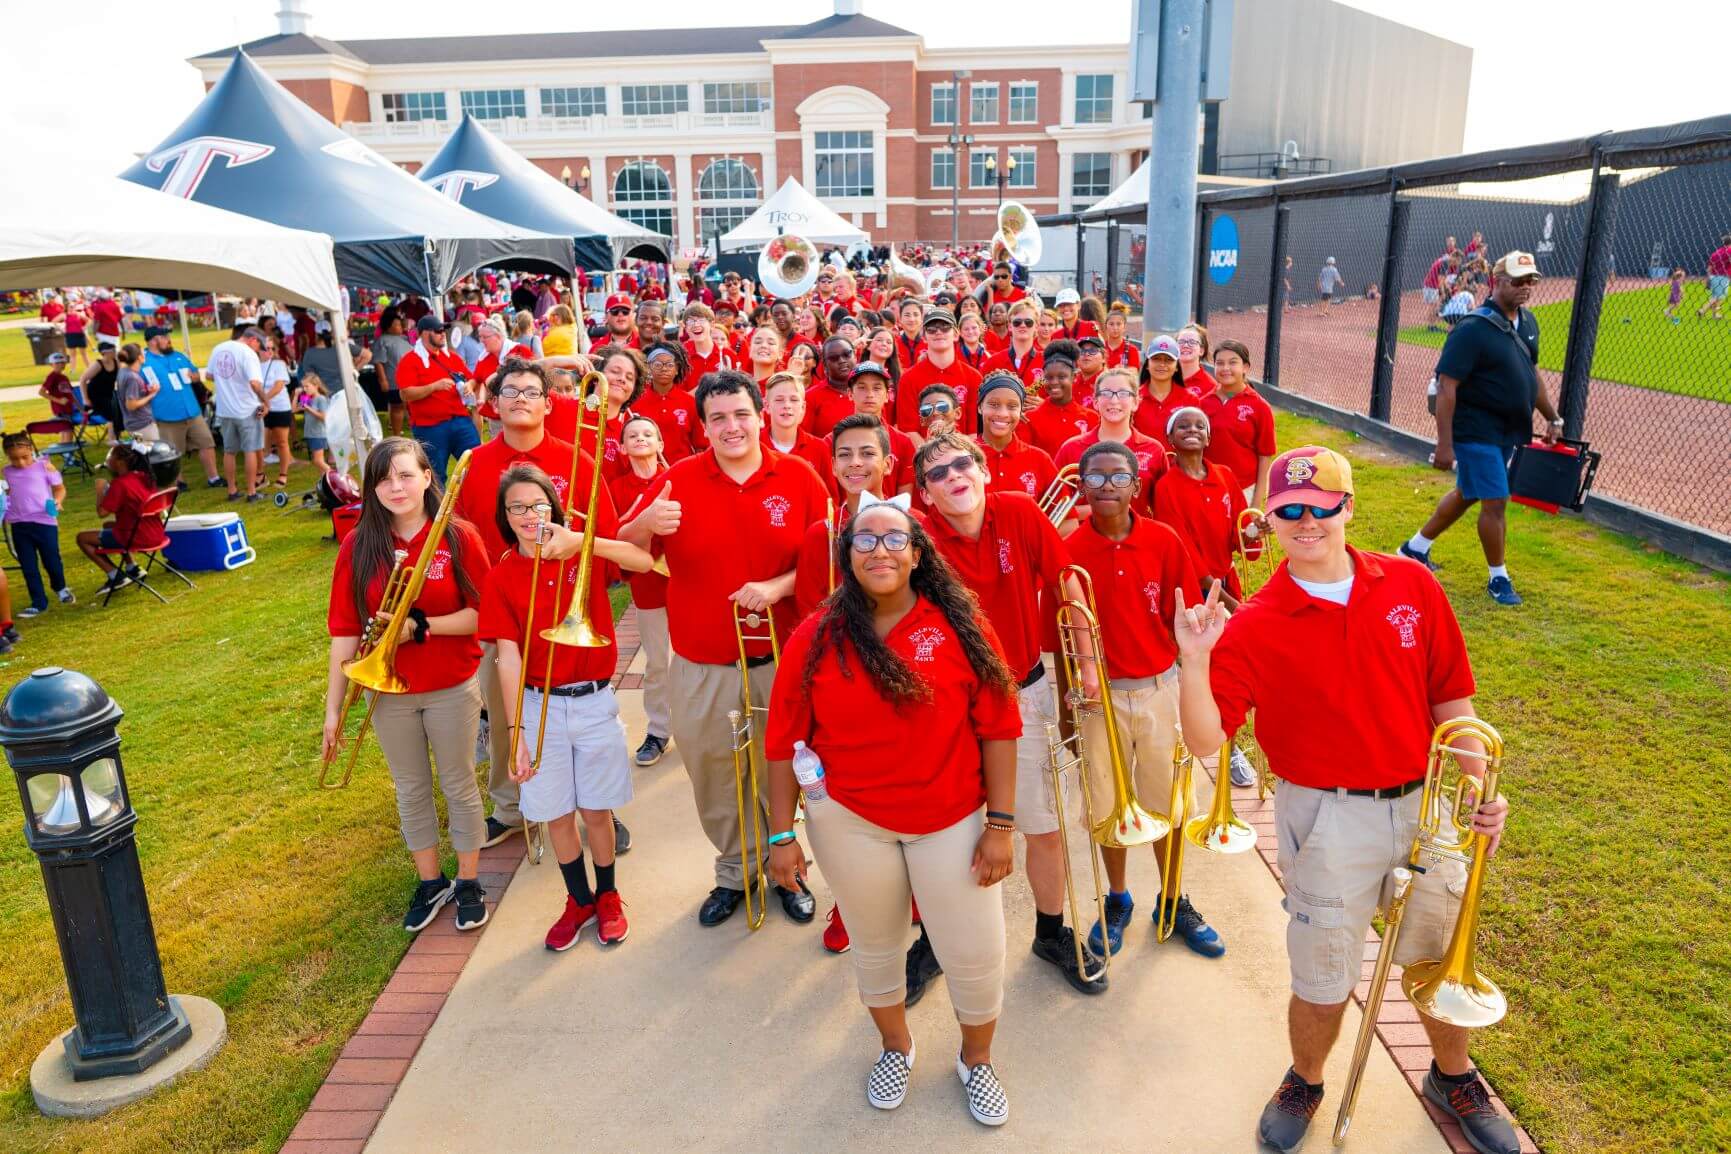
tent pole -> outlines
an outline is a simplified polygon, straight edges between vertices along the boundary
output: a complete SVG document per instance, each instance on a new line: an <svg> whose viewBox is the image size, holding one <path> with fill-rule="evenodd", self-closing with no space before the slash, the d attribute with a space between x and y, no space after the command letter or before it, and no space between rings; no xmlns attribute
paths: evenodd
<svg viewBox="0 0 1731 1154"><path fill-rule="evenodd" d="M190 360L193 356L190 334L190 327L184 290L177 290L177 297L178 301L183 341L183 351Z"/></svg>
<svg viewBox="0 0 1731 1154"><path fill-rule="evenodd" d="M371 427L364 422L362 406L363 398L350 350L349 321L347 310L340 307L328 313L332 326L333 343L337 350L345 402L350 418L351 449L357 479L364 476L364 449L371 449L364 431Z"/></svg>

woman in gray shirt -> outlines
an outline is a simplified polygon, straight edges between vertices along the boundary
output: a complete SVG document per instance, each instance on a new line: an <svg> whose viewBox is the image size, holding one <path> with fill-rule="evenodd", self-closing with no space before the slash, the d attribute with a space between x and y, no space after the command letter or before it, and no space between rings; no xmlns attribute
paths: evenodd
<svg viewBox="0 0 1731 1154"><path fill-rule="evenodd" d="M388 307L381 313L379 332L372 349L372 356L380 375L379 386L388 406L388 420L390 436L407 435L406 410L396 384L397 367L402 358L412 350L413 346L403 335L403 321L394 308Z"/></svg>

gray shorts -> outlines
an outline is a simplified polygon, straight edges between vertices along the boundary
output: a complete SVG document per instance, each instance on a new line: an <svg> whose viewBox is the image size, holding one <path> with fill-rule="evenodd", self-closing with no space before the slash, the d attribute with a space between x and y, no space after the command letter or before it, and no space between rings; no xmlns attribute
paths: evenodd
<svg viewBox="0 0 1731 1154"><path fill-rule="evenodd" d="M257 417L242 418L218 417L218 428L225 453L262 451L264 442L264 428L262 420Z"/></svg>
<svg viewBox="0 0 1731 1154"><path fill-rule="evenodd" d="M201 417L182 421L156 421L157 427L162 440L174 446L180 455L214 448L214 441L208 423Z"/></svg>
<svg viewBox="0 0 1731 1154"><path fill-rule="evenodd" d="M547 732L537 773L520 787L520 811L529 821L551 821L579 809L606 810L622 807L634 798L624 727L614 691L610 687L581 698L553 696L547 700ZM532 686L523 697L523 737L533 754L538 739L542 694Z"/></svg>

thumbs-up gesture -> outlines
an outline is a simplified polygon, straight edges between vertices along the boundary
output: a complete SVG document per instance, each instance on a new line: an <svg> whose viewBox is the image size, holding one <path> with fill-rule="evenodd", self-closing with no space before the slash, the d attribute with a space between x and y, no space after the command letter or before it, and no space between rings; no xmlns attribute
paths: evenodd
<svg viewBox="0 0 1731 1154"><path fill-rule="evenodd" d="M1230 617L1228 610L1221 604L1222 586L1220 580L1214 580L1206 599L1201 605L1187 606L1183 586L1174 588L1175 608L1174 631L1181 657L1185 659L1207 655L1217 644Z"/></svg>
<svg viewBox="0 0 1731 1154"><path fill-rule="evenodd" d="M663 536L670 535L678 531L681 521L681 503L671 498L672 485L670 481L665 483L660 491L640 516L648 519L646 523L655 535Z"/></svg>

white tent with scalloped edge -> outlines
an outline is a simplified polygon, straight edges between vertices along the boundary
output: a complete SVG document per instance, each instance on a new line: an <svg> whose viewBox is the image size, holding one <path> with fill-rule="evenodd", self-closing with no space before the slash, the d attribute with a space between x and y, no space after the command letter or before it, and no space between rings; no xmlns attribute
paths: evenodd
<svg viewBox="0 0 1731 1154"><path fill-rule="evenodd" d="M762 248L780 234L793 234L819 245L844 246L871 239L866 231L850 223L809 192L790 176L775 193L745 221L719 238L720 252L735 252Z"/></svg>

